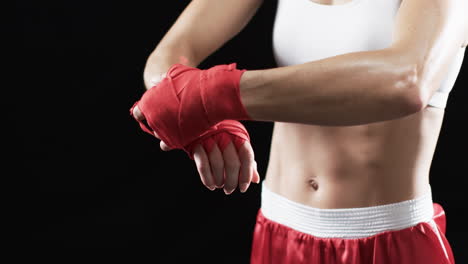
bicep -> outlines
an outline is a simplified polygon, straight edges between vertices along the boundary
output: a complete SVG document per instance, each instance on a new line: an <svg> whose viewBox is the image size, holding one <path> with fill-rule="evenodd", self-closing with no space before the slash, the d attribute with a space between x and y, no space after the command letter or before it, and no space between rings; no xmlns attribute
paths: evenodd
<svg viewBox="0 0 468 264"><path fill-rule="evenodd" d="M457 52L460 50L467 38L468 26L468 20L463 13L468 7L468 1L462 0L403 0L397 15L396 20L392 47L402 59L417 66L420 93L422 97L427 100L435 91L443 78L447 72L448 66L453 60Z"/></svg>

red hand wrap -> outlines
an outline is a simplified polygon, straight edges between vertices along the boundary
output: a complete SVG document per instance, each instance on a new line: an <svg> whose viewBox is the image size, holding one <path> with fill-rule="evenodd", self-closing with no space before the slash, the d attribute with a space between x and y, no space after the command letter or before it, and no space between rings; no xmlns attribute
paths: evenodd
<svg viewBox="0 0 468 264"><path fill-rule="evenodd" d="M232 141L237 151L243 145L245 141L251 141L248 133L244 126L239 122L235 120L225 120L217 124L212 127L191 143L184 147L184 151L188 154L191 159L194 160L193 153L194 153L194 149L199 143L203 146L207 154L211 152L216 143L222 153L231 141Z"/></svg>
<svg viewBox="0 0 468 264"><path fill-rule="evenodd" d="M218 65L206 70L202 70L180 64L174 64L168 71L165 78L155 86L145 92L140 101L135 103L139 108L147 123L139 122L142 129L152 135L155 130L159 136L170 148L181 149L195 140L217 123L226 119L235 120L251 120L241 102L239 89L240 77L245 70L236 70L236 62L228 65Z"/></svg>

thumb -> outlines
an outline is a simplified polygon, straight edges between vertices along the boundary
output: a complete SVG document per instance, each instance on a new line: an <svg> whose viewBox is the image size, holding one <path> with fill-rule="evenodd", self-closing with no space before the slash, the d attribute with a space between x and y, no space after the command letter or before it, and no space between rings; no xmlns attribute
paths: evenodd
<svg viewBox="0 0 468 264"><path fill-rule="evenodd" d="M160 148L164 151L168 151L172 149L165 143L163 143L165 142L161 140L160 143Z"/></svg>
<svg viewBox="0 0 468 264"><path fill-rule="evenodd" d="M260 180L260 176L258 172L257 166L257 162L255 161L254 161L254 174L252 180L252 182L257 183L257 184L260 183L261 179Z"/></svg>
<svg viewBox="0 0 468 264"><path fill-rule="evenodd" d="M144 115L143 115L138 107L139 106L135 106L133 109L133 115L136 120L141 121L145 120Z"/></svg>
<svg viewBox="0 0 468 264"><path fill-rule="evenodd" d="M135 106L132 111L133 116L137 121L141 122L145 121L145 118L143 114L138 107L139 106ZM154 131L153 130L154 135L159 139L160 138L158 134Z"/></svg>

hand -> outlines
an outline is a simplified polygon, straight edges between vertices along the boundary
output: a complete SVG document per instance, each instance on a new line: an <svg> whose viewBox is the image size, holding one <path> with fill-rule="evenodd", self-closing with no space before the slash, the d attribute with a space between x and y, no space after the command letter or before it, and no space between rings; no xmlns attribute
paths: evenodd
<svg viewBox="0 0 468 264"><path fill-rule="evenodd" d="M251 182L258 183L261 181L257 169L257 164L254 158L254 153L251 145L249 141L245 141L237 151L232 141L222 152L218 147L216 143L211 151L208 155L200 143L196 146L194 152L194 158L201 180L206 187L211 190L215 190L217 188L223 188L225 193L229 196L239 185L239 190L243 193L247 190Z"/></svg>
<svg viewBox="0 0 468 264"><path fill-rule="evenodd" d="M200 69L179 64L175 64L167 71L166 76L156 85L146 91L142 96L131 108L131 112L134 117L133 110L137 107L144 117L144 122L139 122L142 129L153 136L155 131L170 148L184 149L203 133L224 120L251 120L240 100L238 83L241 76L246 70L238 70L235 62L228 65L217 65L206 70Z"/></svg>
<svg viewBox="0 0 468 264"><path fill-rule="evenodd" d="M201 179L203 183L208 189L213 190L217 188L224 188L225 194L230 194L239 186L240 192L245 192L249 187L251 182L259 183L260 179L251 144L247 141L242 144L239 142L234 145L232 142L227 145L223 145L224 150L222 152L215 142L211 151L207 154L204 148L201 144L192 149L193 158L196 164ZM149 84L145 84L149 88L155 86L164 78L166 74L152 74L152 78L148 78ZM133 117L138 121L146 123L145 118L137 104L132 110ZM167 151L172 149L161 139L160 146L163 151ZM153 130L146 130L159 139L162 138ZM202 144L205 139L201 139ZM235 145L237 145L237 151Z"/></svg>
<svg viewBox="0 0 468 264"><path fill-rule="evenodd" d="M153 77L148 77L148 83L145 78L145 83L146 89L148 89L152 87L157 85L166 75L166 71L162 73L154 73L150 75ZM137 105L133 110L133 115L135 119L139 121L143 121L145 119ZM161 140L160 143L160 147L163 151L167 151L171 149ZM160 139L159 135L155 132L154 131L154 135L159 139ZM145 70L145 77L148 75Z"/></svg>
<svg viewBox="0 0 468 264"><path fill-rule="evenodd" d="M133 116L136 120L141 122L144 121L145 121L145 119L143 115L137 105L133 109ZM171 148L161 140L160 143L160 148L164 151L172 150L171 149ZM156 138L160 139L159 135L154 131L153 132Z"/></svg>
<svg viewBox="0 0 468 264"><path fill-rule="evenodd" d="M223 132L215 132L211 135L206 135L206 138L200 138L199 142L195 142L190 149L184 149L196 163L201 179L204 185L211 190L218 188L224 188L226 195L231 193L239 186L240 192L245 192L249 186L251 182L259 183L260 179L257 169L257 165L254 159L253 151L250 143L241 141L241 139L248 141L248 134L242 126L241 131L241 135L234 136L235 144L225 142L220 145L223 150L216 144L217 140L208 149L209 153L205 150L206 144L205 140L213 140L213 138L222 134L225 136L230 134ZM139 107L136 103L132 110L132 114L146 132L152 134L159 139L162 139L154 129L150 129L146 119ZM150 78L150 88L156 86L164 79L166 74L156 75ZM160 145L161 149L165 151L171 150L174 146L161 140ZM231 70L235 69L235 64L230 65L222 65L214 67L219 69L224 68ZM234 129L240 129L237 124ZM163 104L156 104L160 106ZM239 132L238 130L234 135Z"/></svg>
<svg viewBox="0 0 468 264"><path fill-rule="evenodd" d="M220 149L216 143L215 143L211 152L207 154L203 146L199 143L194 149L194 159L202 182L208 189L213 190L217 188L223 188L226 194L230 194L239 186L240 192L245 192L248 188L251 182L260 183L260 178L257 168L257 164L254 158L254 152L249 141L245 141L237 150L231 141L222 152ZM134 118L143 122L144 118L137 106L133 110ZM161 140L160 147L163 151L173 150ZM211 140L220 134L217 134L205 140ZM160 138L158 134L154 132L155 137Z"/></svg>

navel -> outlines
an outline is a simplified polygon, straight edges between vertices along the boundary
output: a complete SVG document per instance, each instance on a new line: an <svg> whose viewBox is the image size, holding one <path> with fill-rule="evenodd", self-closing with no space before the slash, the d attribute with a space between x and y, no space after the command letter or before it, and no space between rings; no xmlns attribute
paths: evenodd
<svg viewBox="0 0 468 264"><path fill-rule="evenodd" d="M316 191L318 190L319 186L317 181L313 179L309 179L307 183L308 185L309 186L315 190Z"/></svg>

